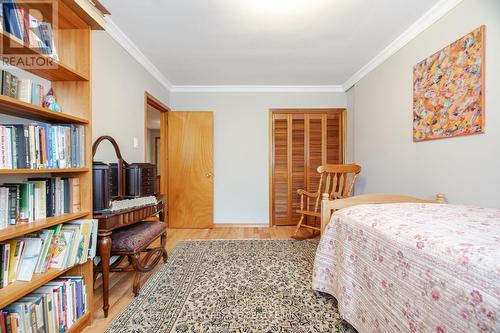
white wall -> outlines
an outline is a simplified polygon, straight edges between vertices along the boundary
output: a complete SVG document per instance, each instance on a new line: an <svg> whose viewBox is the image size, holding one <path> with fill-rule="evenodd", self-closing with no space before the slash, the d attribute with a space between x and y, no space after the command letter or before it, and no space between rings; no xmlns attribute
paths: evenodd
<svg viewBox="0 0 500 333"><path fill-rule="evenodd" d="M214 171L215 175L214 196L214 223L238 223L267 224L269 220L269 177L268 173L269 165L268 156L269 139L268 116L270 108L311 108L346 107L346 98L344 93L185 93L173 92L170 97L172 111L214 111Z"/></svg>
<svg viewBox="0 0 500 333"><path fill-rule="evenodd" d="M461 4L413 40L388 60L357 83L354 89L355 101L355 157L357 162L363 166L362 176L357 188L358 192L384 192L408 194L429 197L436 193L444 192L450 202L500 207L500 198L497 191L500 186L500 6L499 0L464 0ZM412 142L412 71L413 65L469 32L483 24L486 26L486 134L415 143Z"/></svg>
<svg viewBox="0 0 500 333"><path fill-rule="evenodd" d="M143 162L145 157L144 150L144 91L148 92L161 101L168 105L169 92L111 37L104 31L93 31L93 43L92 47L93 65L92 75L93 113L93 140L102 135L110 135L117 141L124 159L128 162ZM115 161L114 153L110 145L101 144L95 160L106 161ZM139 144L134 149L133 142L135 137Z"/></svg>
<svg viewBox="0 0 500 333"><path fill-rule="evenodd" d="M355 163L355 123L354 125L355 117L355 100L354 87L346 91L345 95L346 95L347 122L346 145L346 163Z"/></svg>

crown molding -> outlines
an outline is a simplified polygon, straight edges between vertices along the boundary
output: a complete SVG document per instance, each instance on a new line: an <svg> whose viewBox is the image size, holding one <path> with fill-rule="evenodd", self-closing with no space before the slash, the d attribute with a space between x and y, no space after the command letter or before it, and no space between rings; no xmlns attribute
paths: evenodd
<svg viewBox="0 0 500 333"><path fill-rule="evenodd" d="M175 85L170 87L170 92L294 92L299 93L304 92L344 92L342 85L300 85L302 86L294 85Z"/></svg>
<svg viewBox="0 0 500 333"><path fill-rule="evenodd" d="M108 15L106 18L106 27L105 29L110 36L119 44L141 65L161 84L167 89L170 90L172 85L169 81L158 69L139 49L126 35L113 21Z"/></svg>
<svg viewBox="0 0 500 333"><path fill-rule="evenodd" d="M342 86L344 91L346 91L359 81L366 75L393 55L413 39L445 15L464 0L442 0L432 7L421 17L407 29L398 37L378 54L347 80Z"/></svg>

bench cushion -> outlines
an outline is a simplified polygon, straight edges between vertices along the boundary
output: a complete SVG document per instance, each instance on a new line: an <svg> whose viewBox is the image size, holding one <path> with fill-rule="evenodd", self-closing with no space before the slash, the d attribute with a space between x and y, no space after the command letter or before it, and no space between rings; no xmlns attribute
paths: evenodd
<svg viewBox="0 0 500 333"><path fill-rule="evenodd" d="M112 240L111 249L112 254L114 251L135 253L146 247L156 239L163 233L166 232L166 223L162 222L139 222L127 227L121 228L114 231L111 236Z"/></svg>

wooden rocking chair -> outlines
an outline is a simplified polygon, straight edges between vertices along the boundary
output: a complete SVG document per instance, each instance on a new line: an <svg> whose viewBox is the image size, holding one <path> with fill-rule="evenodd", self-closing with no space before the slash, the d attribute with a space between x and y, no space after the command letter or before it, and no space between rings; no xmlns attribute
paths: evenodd
<svg viewBox="0 0 500 333"><path fill-rule="evenodd" d="M312 229L315 231L321 231L321 227L316 225L321 216L320 207L321 197L322 193L328 193L330 200L340 199L350 197L352 193L356 179L361 170L361 166L354 164L338 164L336 165L330 165L318 166L317 172L321 174L317 191L312 193L302 189L296 190L300 198L300 209L296 211L301 216L296 228L293 238L298 238L297 233L301 227ZM304 223L307 216L314 217L314 225Z"/></svg>

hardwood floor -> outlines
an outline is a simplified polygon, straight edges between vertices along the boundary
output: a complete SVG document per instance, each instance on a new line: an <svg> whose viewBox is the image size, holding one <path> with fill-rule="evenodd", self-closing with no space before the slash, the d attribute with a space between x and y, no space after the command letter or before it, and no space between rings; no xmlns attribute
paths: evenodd
<svg viewBox="0 0 500 333"><path fill-rule="evenodd" d="M290 239L295 227L244 226L238 225L217 225L212 229L169 229L166 246L168 252L170 253L180 240L194 239ZM108 318L104 318L102 307L102 297L101 280L98 278L95 285L94 296L94 323L83 332L88 333L92 333L103 332L111 322L134 298L132 291L133 273L110 273L110 293L109 302L110 306ZM152 272L144 274L141 280L141 286L146 281L148 277L157 270L153 270Z"/></svg>

